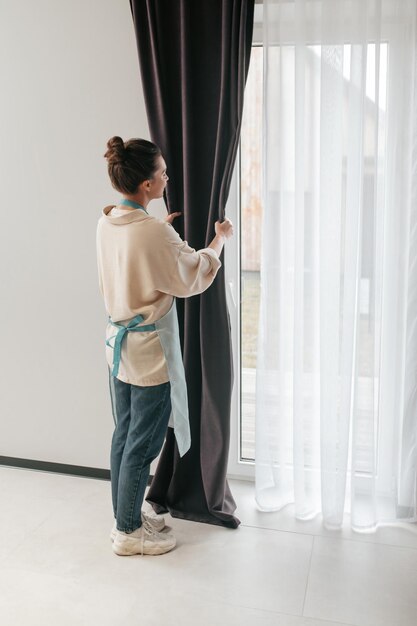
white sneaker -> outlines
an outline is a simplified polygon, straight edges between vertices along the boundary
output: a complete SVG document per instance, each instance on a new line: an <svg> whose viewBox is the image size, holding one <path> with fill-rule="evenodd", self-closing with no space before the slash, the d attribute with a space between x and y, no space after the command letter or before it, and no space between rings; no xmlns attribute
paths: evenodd
<svg viewBox="0 0 417 626"><path fill-rule="evenodd" d="M141 518L143 523L146 522L152 526L152 528L158 532L161 532L165 527L165 520L163 516L158 516L154 513L155 514L146 514L143 510L141 513ZM117 529L116 521L115 521L112 529L110 535L111 541L114 541L116 535Z"/></svg>
<svg viewBox="0 0 417 626"><path fill-rule="evenodd" d="M145 555L157 555L165 553L173 549L176 544L176 540L174 536L170 534L157 532L149 523L145 522L140 527L131 533L126 533L117 530L115 538L112 547L115 554L122 556L134 555L138 554Z"/></svg>

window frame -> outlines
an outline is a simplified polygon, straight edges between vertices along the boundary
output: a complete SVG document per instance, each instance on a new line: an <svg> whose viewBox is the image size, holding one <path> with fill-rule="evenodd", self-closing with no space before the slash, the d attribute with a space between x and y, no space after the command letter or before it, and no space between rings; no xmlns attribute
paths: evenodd
<svg viewBox="0 0 417 626"><path fill-rule="evenodd" d="M227 302L230 316L233 363L235 375L231 401L230 430L230 442L227 474L228 478L250 481L255 481L255 461L242 458L242 396L241 333L241 233L241 192L240 188L241 156L241 146L239 141L235 163L232 176L229 195L226 205L226 214L232 221L235 226L235 236L225 245L225 275ZM252 46L263 46L263 34L262 29L263 7L261 3L257 3L255 7Z"/></svg>

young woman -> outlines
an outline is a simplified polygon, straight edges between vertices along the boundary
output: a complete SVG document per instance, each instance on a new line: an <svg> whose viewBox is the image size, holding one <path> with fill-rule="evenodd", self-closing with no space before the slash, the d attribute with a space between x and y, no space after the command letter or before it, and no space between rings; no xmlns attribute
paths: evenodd
<svg viewBox="0 0 417 626"><path fill-rule="evenodd" d="M97 257L100 289L109 318L106 330L106 358L109 369L110 394L115 425L110 454L112 502L115 521L111 534L114 552L119 555L146 554L162 554L175 547L176 541L172 534L160 532L166 524L161 516L147 516L141 509L152 462L161 450L168 426L173 427L180 455L184 455L191 446L186 386L180 346L174 297L188 297L201 293L211 285L221 265L219 257L226 239L233 235L233 227L229 219L215 223L215 236L208 247L197 251L182 240L172 226L172 222L180 213L176 212L162 220L148 215L147 208L150 201L162 197L168 178L164 159L158 146L144 139L132 139L125 142L118 136L108 140L105 156L108 162L108 172L113 187L123 195L119 205L104 207L97 229Z"/></svg>

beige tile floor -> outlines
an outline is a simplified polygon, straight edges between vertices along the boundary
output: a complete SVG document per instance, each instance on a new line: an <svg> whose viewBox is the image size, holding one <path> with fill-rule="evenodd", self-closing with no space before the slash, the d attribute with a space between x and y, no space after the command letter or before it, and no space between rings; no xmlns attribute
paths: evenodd
<svg viewBox="0 0 417 626"><path fill-rule="evenodd" d="M0 467L0 488L2 511L0 518L0 625L5 626L161 626L165 623L174 626L417 626L417 529L384 527L372 536L350 532L348 521L341 532L325 531L319 518L308 522L294 521L291 505L276 513L262 513L255 508L252 483L231 480L230 485L238 506L236 513L243 523L235 530L166 517L166 521L177 537L177 546L171 553L156 557L118 557L112 553L109 533L112 523L109 482L5 467Z"/></svg>

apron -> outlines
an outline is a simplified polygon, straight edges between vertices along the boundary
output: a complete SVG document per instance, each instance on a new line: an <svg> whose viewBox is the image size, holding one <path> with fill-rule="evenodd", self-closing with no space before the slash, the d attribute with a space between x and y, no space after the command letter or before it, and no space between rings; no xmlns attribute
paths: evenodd
<svg viewBox="0 0 417 626"><path fill-rule="evenodd" d="M184 456L191 446L187 390L179 336L179 330L175 297L170 309L163 317L151 324L139 326L144 320L142 316L137 314L126 326L113 322L109 316L109 323L119 329L117 333L106 341L106 345L114 349L112 375L117 377L121 355L121 350L123 339L127 332L143 332L156 331L158 335L165 356L171 389L171 413L168 426L173 427L180 457ZM109 343L112 338L116 339L113 346Z"/></svg>

